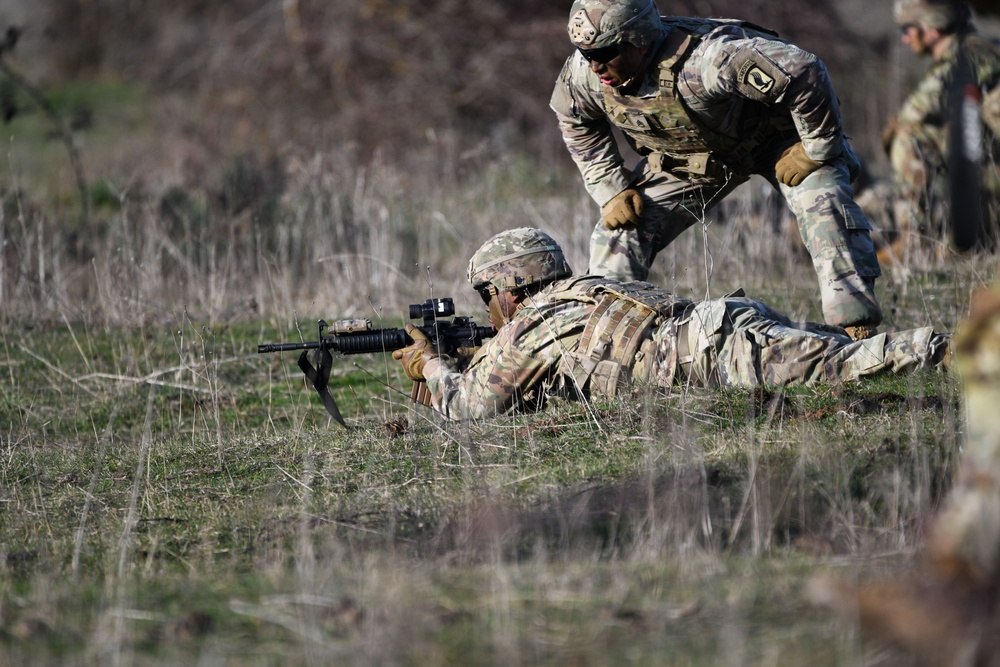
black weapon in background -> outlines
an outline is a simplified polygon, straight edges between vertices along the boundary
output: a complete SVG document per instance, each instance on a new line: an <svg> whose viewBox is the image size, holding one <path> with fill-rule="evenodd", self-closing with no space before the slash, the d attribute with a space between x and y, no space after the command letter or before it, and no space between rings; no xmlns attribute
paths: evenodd
<svg viewBox="0 0 1000 667"><path fill-rule="evenodd" d="M318 341L296 343L271 343L258 345L257 353L267 353L302 350L298 360L299 367L319 394L328 413L343 426L347 426L334 399L327 389L333 361L331 350L345 355L381 353L388 353L411 345L415 341L401 328L385 328L373 329L369 318L337 320L331 326L324 320L318 320ZM450 321L444 319L455 315L453 298L428 299L422 304L410 304L409 319L423 319L423 324L416 326L441 354L452 354L460 348L472 348L480 346L484 340L495 335L494 328L479 326L468 317L455 317ZM308 350L315 350L313 364L308 359Z"/></svg>
<svg viewBox="0 0 1000 667"><path fill-rule="evenodd" d="M951 243L957 251L969 251L983 242L982 177L983 127L980 109L982 94L976 82L976 76L964 44L964 35L959 35L958 60L949 100L948 168L950 183Z"/></svg>

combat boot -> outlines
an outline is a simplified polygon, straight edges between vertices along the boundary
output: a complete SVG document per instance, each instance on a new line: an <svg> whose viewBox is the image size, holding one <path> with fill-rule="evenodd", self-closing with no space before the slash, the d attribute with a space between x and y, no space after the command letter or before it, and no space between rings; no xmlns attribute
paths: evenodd
<svg viewBox="0 0 1000 667"><path fill-rule="evenodd" d="M870 338L877 334L877 325L863 324L843 327L845 331L853 340L858 341Z"/></svg>
<svg viewBox="0 0 1000 667"><path fill-rule="evenodd" d="M954 355L953 344L949 342L939 363L942 368L949 373L953 372L954 360Z"/></svg>

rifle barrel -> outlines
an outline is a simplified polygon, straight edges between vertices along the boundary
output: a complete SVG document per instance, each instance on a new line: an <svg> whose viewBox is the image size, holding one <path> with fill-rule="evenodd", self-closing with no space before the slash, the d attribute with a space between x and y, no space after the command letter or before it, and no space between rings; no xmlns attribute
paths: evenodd
<svg viewBox="0 0 1000 667"><path fill-rule="evenodd" d="M260 344L256 347L259 354L308 349L316 349L320 346L318 341L311 342L291 343L278 343Z"/></svg>
<svg viewBox="0 0 1000 667"><path fill-rule="evenodd" d="M412 343L412 339L401 329L388 328L369 331L323 336L323 342L327 349L346 355L390 352L405 347ZM258 344L257 350L258 354L290 351L316 349L320 348L320 341L309 341L311 342Z"/></svg>
<svg viewBox="0 0 1000 667"><path fill-rule="evenodd" d="M323 343L327 349L346 355L380 353L391 352L405 347L413 342L411 337L402 329L386 328L323 337ZM482 341L496 334L492 328L471 324L464 326L446 328L442 330L446 340L445 348L454 347L480 345ZM289 351L319 349L321 345L319 341L291 343L274 343L258 344L257 349L258 354ZM424 327L419 327L432 341L435 335L435 330Z"/></svg>

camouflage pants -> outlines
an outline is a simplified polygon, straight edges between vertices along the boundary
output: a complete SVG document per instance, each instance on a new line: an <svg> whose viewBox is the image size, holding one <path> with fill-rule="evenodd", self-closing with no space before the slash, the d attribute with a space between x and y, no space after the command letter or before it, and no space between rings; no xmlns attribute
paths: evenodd
<svg viewBox="0 0 1000 667"><path fill-rule="evenodd" d="M943 129L925 126L899 128L896 132L889 148L889 157L900 206L895 214L897 230L900 234L907 235L917 234L930 240L939 240L943 232L945 212L942 207L946 203L947 191L947 173L943 149Z"/></svg>
<svg viewBox="0 0 1000 667"><path fill-rule="evenodd" d="M898 203L893 212L895 227L894 232L908 242L922 241L926 246L939 243L948 231L950 222L949 201L949 180L941 127L900 128L894 136L889 152L896 198ZM981 203L985 230L984 246L993 247L997 245L997 222L1000 217L1000 172L986 151L982 173Z"/></svg>
<svg viewBox="0 0 1000 667"><path fill-rule="evenodd" d="M964 383L967 441L963 451L958 479L931 525L927 547L930 555L943 569L963 578L987 586L1000 586L1000 409L1000 283L992 289L981 291L974 296L971 318L960 327L955 340L956 364Z"/></svg>
<svg viewBox="0 0 1000 667"><path fill-rule="evenodd" d="M874 280L881 274L870 235L871 228L864 214L854 201L847 160L839 158L808 176L799 186L789 187L778 183L772 175L767 179L780 190L797 219L800 236L812 259L819 280L824 320L833 325L878 324L883 316L874 292ZM611 231L598 221L591 238L590 273L624 281L645 280L656 256L682 232L703 218L707 212L746 179L735 178L725 181L718 179L684 180L668 172L655 172L643 161L637 187L645 199L641 225L627 225Z"/></svg>
<svg viewBox="0 0 1000 667"><path fill-rule="evenodd" d="M684 384L727 387L738 386L805 384L851 380L886 371L899 372L936 365L943 357L948 346L949 335L936 333L929 327L894 333L884 333L856 342L838 328L816 323L794 323L765 304L737 294L700 303L682 318L667 321L654 333L655 358L646 380L663 387Z"/></svg>

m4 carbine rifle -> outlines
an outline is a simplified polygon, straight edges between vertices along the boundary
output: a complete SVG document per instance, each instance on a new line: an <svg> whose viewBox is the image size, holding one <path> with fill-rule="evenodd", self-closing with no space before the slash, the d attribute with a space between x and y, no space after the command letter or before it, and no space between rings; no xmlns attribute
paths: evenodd
<svg viewBox="0 0 1000 667"><path fill-rule="evenodd" d="M334 399L327 389L333 359L331 350L346 355L392 352L410 345L415 341L401 328L373 328L369 318L339 320L330 325L322 319L318 321L318 341L296 343L267 343L258 345L257 353L269 353L302 350L297 364L320 396L327 411L341 426L347 426ZM416 327L430 340L432 346L441 354L453 354L461 348L474 348L480 346L484 340L495 335L494 328L479 326L468 317L455 317L450 321L444 319L455 315L455 306L452 298L428 299L422 304L410 304L409 319L423 319L423 324ZM308 357L309 350L314 350L314 367Z"/></svg>

